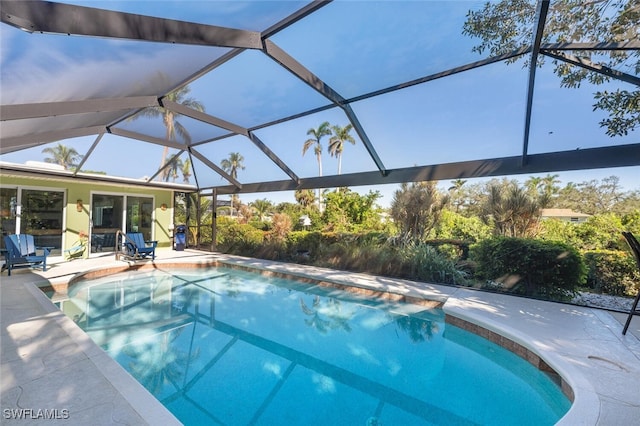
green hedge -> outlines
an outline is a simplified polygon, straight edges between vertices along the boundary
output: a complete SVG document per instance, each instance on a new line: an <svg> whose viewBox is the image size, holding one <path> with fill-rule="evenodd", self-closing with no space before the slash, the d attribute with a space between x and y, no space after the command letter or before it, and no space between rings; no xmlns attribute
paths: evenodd
<svg viewBox="0 0 640 426"><path fill-rule="evenodd" d="M552 299L566 299L575 293L580 285L584 282L586 271L582 258L576 250L567 244L529 239L511 238L493 238L482 241L472 248L472 257L477 263L478 278L499 284L501 289L517 294Z"/></svg>
<svg viewBox="0 0 640 426"><path fill-rule="evenodd" d="M586 252L584 257L588 270L586 286L596 292L622 296L635 296L640 287L640 272L636 263L634 256L624 251L599 250Z"/></svg>
<svg viewBox="0 0 640 426"><path fill-rule="evenodd" d="M218 250L225 253L229 253L246 256L253 256L257 249L261 247L264 241L265 232L257 229L251 225L238 223L236 220L222 217L217 219L217 236L216 241Z"/></svg>

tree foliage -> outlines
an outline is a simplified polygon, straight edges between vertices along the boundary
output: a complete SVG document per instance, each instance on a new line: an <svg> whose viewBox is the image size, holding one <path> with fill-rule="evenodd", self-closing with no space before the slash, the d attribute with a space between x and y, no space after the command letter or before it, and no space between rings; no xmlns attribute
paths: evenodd
<svg viewBox="0 0 640 426"><path fill-rule="evenodd" d="M181 115L161 106L156 106L143 109L139 114L135 115L130 119L134 120L141 117L154 118L161 118L165 127L165 137L167 141L177 141L180 137L188 146L191 141L191 137L187 129L177 120ZM190 92L190 86L185 86L171 92L165 96L166 100L177 103L200 112L204 112L205 108L203 104L194 98L188 96ZM172 176L172 167L174 172L180 168L177 163L166 167L169 150L169 146L164 146L160 167L162 168L161 178L166 181Z"/></svg>
<svg viewBox="0 0 640 426"><path fill-rule="evenodd" d="M617 206L624 201L627 197L619 182L619 178L615 176L611 176L600 180L592 180L579 183L569 182L565 187L561 189L555 203L556 207L569 208L579 212L593 215L594 214L615 211ZM634 206L626 206L632 211ZM636 208L640 208L640 203L638 203Z"/></svg>
<svg viewBox="0 0 640 426"><path fill-rule="evenodd" d="M43 160L46 162L63 166L65 170L75 169L80 161L82 160L83 156L79 154L75 148L69 147L58 142L57 146L44 148L41 153L50 155Z"/></svg>
<svg viewBox="0 0 640 426"><path fill-rule="evenodd" d="M512 293L536 297L542 297L554 299L571 296L584 281L586 274L586 269L579 253L569 245L557 242L549 242L531 239L511 238L498 237L491 239L484 240L473 248L472 256L478 263L478 275L482 278L500 283L501 288Z"/></svg>
<svg viewBox="0 0 640 426"><path fill-rule="evenodd" d="M636 1L610 0L585 1L581 0L558 0L552 2L548 13L542 43L564 43L594 41L605 43L623 43L640 39L640 7ZM481 54L486 51L491 55L505 54L530 44L535 26L536 5L534 0L503 0L496 3L488 1L483 8L468 13L462 34L479 38L479 42L472 50ZM640 90L597 91L594 95L594 110L602 110L610 115L599 123L610 137L624 135L640 126ZM583 51L564 53L602 67L633 75L640 74L640 52L636 50ZM584 80L597 86L610 80L608 76L553 58L556 75L560 78L561 86L571 88L579 87ZM537 65L542 66L546 57L539 55ZM523 65L528 67L528 59ZM515 62L518 58L509 60Z"/></svg>
<svg viewBox="0 0 640 426"><path fill-rule="evenodd" d="M400 236L403 240L417 242L427 238L439 220L442 211L448 202L449 196L441 193L437 188L437 182L420 182L411 184L403 183L400 190L395 191L391 205L390 214L399 230Z"/></svg>
<svg viewBox="0 0 640 426"><path fill-rule="evenodd" d="M524 189L516 185L510 184L506 185L493 185L489 187L489 193L482 207L482 219L488 224L492 224L495 235L509 237L530 237L536 234L541 211L541 204L538 197L532 196Z"/></svg>
<svg viewBox="0 0 640 426"><path fill-rule="evenodd" d="M378 228L379 220L378 210L375 206L375 203L381 196L378 191L370 191L366 194L362 195L347 188L343 188L339 191L328 193L325 198L325 208L322 218L326 225L327 230L343 232L346 231L358 231L364 229L374 229Z"/></svg>
<svg viewBox="0 0 640 426"><path fill-rule="evenodd" d="M355 145L356 141L350 133L353 127L351 124L349 124L343 127L336 125L332 126L332 135L329 141L328 150L331 156L335 156L338 161L338 175L342 174L341 173L342 165L342 155L344 148L345 141Z"/></svg>

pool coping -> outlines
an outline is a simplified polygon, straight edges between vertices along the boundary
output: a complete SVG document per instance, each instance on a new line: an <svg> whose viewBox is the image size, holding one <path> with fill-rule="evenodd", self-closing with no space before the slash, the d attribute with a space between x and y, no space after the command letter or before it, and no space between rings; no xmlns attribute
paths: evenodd
<svg viewBox="0 0 640 426"><path fill-rule="evenodd" d="M295 277L316 284L333 283L367 291L371 295L391 297L411 303L426 299L441 304L450 322L477 324L496 340L514 348L525 348L525 357L532 354L558 373L565 383L563 389L574 396L570 411L557 423L561 425L590 424L598 425L619 424L636 419L640 406L637 395L632 391L640 381L640 342L633 335L622 336L620 324L605 311L476 291L468 289L389 278L309 266L276 262L218 254L209 254L187 259L158 259L154 262L134 263L112 262L90 268L83 274L72 274L45 282L54 285L65 280L70 281L78 275L95 274L99 271L120 272L131 268L184 267L186 263L198 267L219 262L227 266L263 271L262 273ZM149 424L156 424L160 412L163 425L174 416L166 417L167 412L152 396L140 397L139 385L81 331L77 325L63 315L39 289L33 283L25 286L49 314L60 313L54 318L65 330L71 339L81 344L96 366L98 372L106 377ZM563 327L553 324L559 320Z"/></svg>

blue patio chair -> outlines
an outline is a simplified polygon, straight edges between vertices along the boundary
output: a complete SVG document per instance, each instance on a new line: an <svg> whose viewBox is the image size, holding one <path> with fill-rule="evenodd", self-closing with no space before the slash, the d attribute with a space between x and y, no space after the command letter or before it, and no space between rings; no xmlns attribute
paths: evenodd
<svg viewBox="0 0 640 426"><path fill-rule="evenodd" d="M46 259L50 252L49 248L36 247L33 235L27 234L12 234L4 237L5 247L5 265L2 267L7 269L9 277L11 274L11 270L20 267L31 267L33 266L42 267L42 271L46 271ZM36 250L42 250L44 254L38 255Z"/></svg>
<svg viewBox="0 0 640 426"><path fill-rule="evenodd" d="M136 259L143 259L150 255L153 261L155 258L155 249L157 245L158 241L145 241L144 237L142 233L126 233L126 237L124 243L124 247L127 253L127 256Z"/></svg>

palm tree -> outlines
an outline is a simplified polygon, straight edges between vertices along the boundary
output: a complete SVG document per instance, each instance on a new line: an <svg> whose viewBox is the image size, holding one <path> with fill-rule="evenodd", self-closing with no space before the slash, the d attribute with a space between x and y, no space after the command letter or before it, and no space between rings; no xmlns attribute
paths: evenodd
<svg viewBox="0 0 640 426"><path fill-rule="evenodd" d="M465 203L465 197L461 190L463 186L467 181L463 179L457 179L452 181L452 186L448 188L450 195L450 202L454 205L456 214Z"/></svg>
<svg viewBox="0 0 640 426"><path fill-rule="evenodd" d="M313 137L306 140L303 146L302 156L304 156L308 149L312 146L314 146L314 151L317 159L319 170L319 176L322 176L322 149L321 140L323 136L331 135L331 130L329 122L325 121L320 125L317 129L311 128L307 131L307 135L312 135ZM322 204L322 198L320 190L318 190L318 201L320 208Z"/></svg>
<svg viewBox="0 0 640 426"><path fill-rule="evenodd" d="M246 168L243 164L244 158L240 153L236 152L232 152L227 159L223 159L221 162L221 166L224 171L230 175L233 179L237 179L237 175L238 169L243 170ZM231 214L233 217L233 209L236 202L237 195L232 193L232 209Z"/></svg>
<svg viewBox="0 0 640 426"><path fill-rule="evenodd" d="M552 202L553 196L557 194L560 188L556 185L561 182L558 179L559 175L555 174L553 175L549 174L543 178L541 177L531 177L524 183L529 195L538 197L542 208L548 207Z"/></svg>
<svg viewBox="0 0 640 426"><path fill-rule="evenodd" d="M182 169L183 165L182 160L179 158L174 158L170 165L166 168L168 176L165 180L168 181L168 178L171 177L173 182L177 181L178 175L178 171Z"/></svg>
<svg viewBox="0 0 640 426"><path fill-rule="evenodd" d="M552 204L553 196L558 194L560 189L558 185L560 182L558 174L549 174L541 179L542 193L543 198L542 203L543 208L547 207Z"/></svg>
<svg viewBox="0 0 640 426"><path fill-rule="evenodd" d="M523 238L531 237L535 235L540 217L541 203L540 197L530 195L528 191L516 185L511 185L501 186L496 184L490 186L488 197L482 207L481 219L488 224L492 224L494 228L494 234L501 236Z"/></svg>
<svg viewBox="0 0 640 426"><path fill-rule="evenodd" d="M181 169L181 173L183 177L183 183L188 184L190 180L191 172L191 162L190 158L187 158L183 163L182 161Z"/></svg>
<svg viewBox="0 0 640 426"><path fill-rule="evenodd" d="M341 165L342 155L344 147L344 143L348 142L355 146L356 141L349 133L353 127L350 123L347 126L341 127L337 125L332 126L333 135L329 141L328 151L331 156L337 157L338 161L338 175L342 174L341 173Z"/></svg>
<svg viewBox="0 0 640 426"><path fill-rule="evenodd" d="M237 173L239 169L244 171L245 167L243 164L244 158L240 153L236 152L229 153L229 158L221 160L221 166L224 171L230 175L233 179L237 179Z"/></svg>
<svg viewBox="0 0 640 426"><path fill-rule="evenodd" d="M322 176L322 161L321 157L322 151L321 138L324 136L330 135L331 131L329 122L325 121L320 125L317 129L311 128L307 131L307 135L312 135L313 137L306 140L303 146L303 150L302 152L303 156L311 146L314 146L314 151L316 155L319 169L319 176Z"/></svg>
<svg viewBox="0 0 640 426"><path fill-rule="evenodd" d="M58 142L58 145L54 147L49 147L42 150L42 153L51 155L43 160L48 163L57 164L63 166L65 170L76 167L78 163L83 157L73 148L68 147Z"/></svg>
<svg viewBox="0 0 640 426"><path fill-rule="evenodd" d="M267 215L272 212L274 207L272 202L267 199L258 199L250 204L253 209L258 216L260 221L264 221Z"/></svg>
<svg viewBox="0 0 640 426"><path fill-rule="evenodd" d="M312 190L305 189L307 190L296 190L294 195L296 200L302 207L307 208L311 206L315 202L316 198Z"/></svg>
<svg viewBox="0 0 640 426"><path fill-rule="evenodd" d="M154 118L161 117L166 129L165 137L167 141L177 141L178 135L187 145L192 141L189 133L186 129L177 119L180 115L170 110L160 106L156 106L143 109L140 113L133 118L144 117ZM167 95L165 99L185 106L204 113L204 105L200 102L187 96L191 90L188 85L175 90ZM165 146L164 148L160 167L164 167L168 158L169 147ZM172 172L165 167L161 173L161 179L167 182Z"/></svg>

